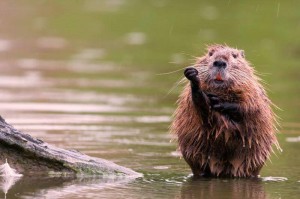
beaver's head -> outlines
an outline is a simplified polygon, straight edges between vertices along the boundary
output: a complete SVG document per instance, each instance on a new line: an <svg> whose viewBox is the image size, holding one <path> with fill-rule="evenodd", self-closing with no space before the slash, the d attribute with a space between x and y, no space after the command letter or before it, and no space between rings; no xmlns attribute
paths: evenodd
<svg viewBox="0 0 300 199"><path fill-rule="evenodd" d="M200 79L204 80L209 86L216 88L227 88L236 85L247 84L247 81L251 81L253 74L254 70L250 65L245 58L244 51L232 48L222 45L214 45L208 47L207 54L201 58L199 60L197 64L199 69L200 75Z"/></svg>

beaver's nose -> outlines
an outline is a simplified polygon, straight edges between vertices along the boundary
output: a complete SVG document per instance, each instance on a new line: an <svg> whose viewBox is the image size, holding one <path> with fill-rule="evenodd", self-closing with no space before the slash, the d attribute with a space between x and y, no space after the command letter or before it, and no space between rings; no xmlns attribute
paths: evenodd
<svg viewBox="0 0 300 199"><path fill-rule="evenodd" d="M226 68L227 65L226 62L222 61L214 61L213 64L213 66L220 68Z"/></svg>

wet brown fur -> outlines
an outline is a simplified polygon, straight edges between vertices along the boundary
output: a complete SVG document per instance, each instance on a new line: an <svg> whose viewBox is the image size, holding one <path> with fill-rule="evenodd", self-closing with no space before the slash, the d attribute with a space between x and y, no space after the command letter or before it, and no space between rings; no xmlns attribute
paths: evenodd
<svg viewBox="0 0 300 199"><path fill-rule="evenodd" d="M191 168L195 176L236 177L256 177L270 155L274 143L279 150L279 145L275 136L276 126L276 119L271 107L272 103L268 98L264 89L250 64L244 57L243 51L235 49L222 45L214 45L208 47L208 53L197 60L195 66L199 73L201 90L207 93L211 93L217 95L222 101L238 103L243 114L242 120L238 122L234 122L218 112L215 111L210 108L208 118L209 124L204 124L202 119L195 109L194 104L192 100L190 84L187 84L179 98L178 103L178 107L174 114L174 119L170 130L174 134L178 141L179 148L184 158ZM227 81L222 85L217 85L213 83L213 79L210 69L212 61L220 57L228 62L227 73ZM214 56L210 55L214 52Z"/></svg>

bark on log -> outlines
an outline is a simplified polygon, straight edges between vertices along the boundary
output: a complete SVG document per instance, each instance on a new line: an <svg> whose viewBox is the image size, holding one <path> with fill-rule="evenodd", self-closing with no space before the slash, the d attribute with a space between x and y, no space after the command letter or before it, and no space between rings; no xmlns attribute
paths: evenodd
<svg viewBox="0 0 300 199"><path fill-rule="evenodd" d="M12 168L16 169L20 173L24 175L58 175L62 176L67 175L89 175L112 176L118 177L121 176L125 176L138 177L143 175L132 170L118 165L112 162L103 159L91 157L74 150L68 150L59 148L23 133L19 131L12 126L5 122L5 121L0 115L0 164L4 163L6 158Z"/></svg>

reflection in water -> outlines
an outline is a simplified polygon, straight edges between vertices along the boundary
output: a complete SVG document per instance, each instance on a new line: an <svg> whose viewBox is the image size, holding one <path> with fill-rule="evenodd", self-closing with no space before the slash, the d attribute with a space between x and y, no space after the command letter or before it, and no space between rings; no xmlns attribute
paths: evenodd
<svg viewBox="0 0 300 199"><path fill-rule="evenodd" d="M222 198L239 199L243 198L250 199L264 199L269 198L264 189L262 182L258 179L201 179L193 180L195 179L190 179L182 185L181 189L180 198L183 199L216 198Z"/></svg>
<svg viewBox="0 0 300 199"><path fill-rule="evenodd" d="M6 199L7 194L8 192L16 182L20 180L21 177L19 176L2 176L1 179L1 189L3 192L5 196L4 198Z"/></svg>
<svg viewBox="0 0 300 199"><path fill-rule="evenodd" d="M75 198L81 193L81 199L84 195L84 198L97 198L98 192L96 192L108 188L112 188L118 186L124 185L134 180L133 178L111 178L89 177L85 178L65 177L44 177L46 178L38 177L24 177L20 180L18 179L11 184L8 188L10 182L3 182L6 187L2 189L4 193L7 193L8 198L12 198L17 195L22 195L22 198ZM11 187L14 183L16 185ZM7 192L7 191L8 189L11 189Z"/></svg>
<svg viewBox="0 0 300 199"><path fill-rule="evenodd" d="M0 186L5 195L5 199L9 189L22 177L22 174L18 174L15 169L11 168L6 159L6 162L4 164L0 165L0 172L1 182Z"/></svg>
<svg viewBox="0 0 300 199"><path fill-rule="evenodd" d="M210 178L194 179L191 175L185 176L168 173L168 170L157 172L151 174L147 174L142 178L133 179L131 178L107 178L89 177L85 178L61 177L24 177L15 183L14 187L2 188L4 193L8 191L8 199L18 194L25 198L62 198L66 199L87 198L112 198L138 198L191 199L196 198L233 199L265 199L278 197L278 194L270 194L265 190L266 186L265 178L253 179L222 179ZM276 180L278 189L285 183L280 180Z"/></svg>
<svg viewBox="0 0 300 199"><path fill-rule="evenodd" d="M42 111L55 112L69 112L74 113L78 112L83 113L89 112L87 113L116 112L121 112L128 111L131 109L127 108L108 105L88 104L74 104L68 103L70 104L56 103L0 103L0 109L3 110L9 110L14 109L20 111L37 111L44 112Z"/></svg>

